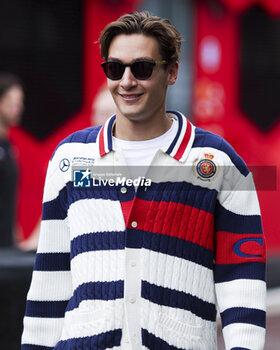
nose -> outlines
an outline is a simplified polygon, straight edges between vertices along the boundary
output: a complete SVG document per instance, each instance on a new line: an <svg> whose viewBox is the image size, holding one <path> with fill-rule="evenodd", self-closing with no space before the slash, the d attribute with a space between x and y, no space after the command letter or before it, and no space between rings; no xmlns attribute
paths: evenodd
<svg viewBox="0 0 280 350"><path fill-rule="evenodd" d="M120 84L124 89L129 89L137 85L137 80L132 73L130 67L125 67L125 70L121 79Z"/></svg>

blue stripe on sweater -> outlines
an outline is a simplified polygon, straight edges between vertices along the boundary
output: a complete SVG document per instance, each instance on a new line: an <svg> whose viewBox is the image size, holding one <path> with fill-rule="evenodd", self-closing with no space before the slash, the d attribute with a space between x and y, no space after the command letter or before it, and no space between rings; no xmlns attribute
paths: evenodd
<svg viewBox="0 0 280 350"><path fill-rule="evenodd" d="M72 142L79 143L95 143L99 132L101 128L101 126L97 126L99 127L89 127L82 130L77 131L71 134L59 143L52 156L52 158L59 147L64 144L69 143L74 143Z"/></svg>
<svg viewBox="0 0 280 350"><path fill-rule="evenodd" d="M236 214L228 210L221 206L220 202L217 202L215 213L215 227L216 231L223 231L241 234L244 233L252 234L259 233L263 233L262 228L261 219L259 215L242 215Z"/></svg>
<svg viewBox="0 0 280 350"><path fill-rule="evenodd" d="M127 191L125 194L121 192L122 185L113 186L105 185L92 186L92 178L91 181L91 187L86 188L74 187L72 182L68 182L65 187L59 192L59 196L51 201L43 203L43 220L62 220L66 218L68 209L71 204L79 200L86 199L97 199L110 200L124 202L133 200L135 193L134 186L127 186ZM149 201L161 201L179 203L184 204L212 213L214 212L217 193L215 190L211 190L190 184L186 182L178 182L174 183L170 182L165 182L158 184L153 182L148 191L146 191L144 186L140 187L137 193L138 198Z"/></svg>
<svg viewBox="0 0 280 350"><path fill-rule="evenodd" d="M175 137L171 144L166 152L168 154L170 154L173 150L178 140L181 133L183 124L183 120L181 114L175 111L167 111L167 113L171 113L176 115L178 120L178 129Z"/></svg>
<svg viewBox="0 0 280 350"><path fill-rule="evenodd" d="M58 197L53 200L46 202L43 203L42 214L42 220L49 220L53 219L60 220L64 220L67 216L67 212L61 205L60 198Z"/></svg>
<svg viewBox="0 0 280 350"><path fill-rule="evenodd" d="M257 309L238 307L233 307L235 308L230 308L221 313L221 318L223 327L233 323L241 323L252 324L261 327L265 328L266 322L266 315L265 311Z"/></svg>
<svg viewBox="0 0 280 350"><path fill-rule="evenodd" d="M175 346L169 344L165 341L158 337L150 333L145 329L142 329L142 339L143 345L149 349L150 350L158 349L163 350L183 350L185 349L175 347Z"/></svg>
<svg viewBox="0 0 280 350"><path fill-rule="evenodd" d="M197 244L175 237L128 228L126 232L99 232L81 235L75 238L71 243L71 259L72 259L79 254L90 251L111 250L125 249L125 234L126 236L126 247L131 248L143 248L184 259L197 263L210 269L213 269L213 251Z"/></svg>
<svg viewBox="0 0 280 350"><path fill-rule="evenodd" d="M216 265L214 271L214 278L216 283L227 282L232 280L241 279L250 279L266 281L266 272L265 263L261 262L248 262L250 263L232 264L226 264Z"/></svg>
<svg viewBox="0 0 280 350"><path fill-rule="evenodd" d="M117 232L119 231L111 231L109 232L96 232L82 235L74 238L71 242L71 259L72 259L79 254L91 251L110 250L125 249L125 234L123 231Z"/></svg>
<svg viewBox="0 0 280 350"><path fill-rule="evenodd" d="M120 280L119 281L105 282L92 282L84 283L77 288L76 289L67 306L67 311L70 311L78 307L80 303L84 300L112 300L119 299L124 297L124 281Z"/></svg>
<svg viewBox="0 0 280 350"><path fill-rule="evenodd" d="M240 172L242 175L247 176L249 171L245 163L242 158L238 155L230 144L221 137L210 132L196 127L195 132L195 139L192 148L201 147L208 147L215 148L222 151L228 155L232 162Z"/></svg>
<svg viewBox="0 0 280 350"><path fill-rule="evenodd" d="M34 268L34 270L39 271L69 271L70 269L70 254L68 253L37 253Z"/></svg>
<svg viewBox="0 0 280 350"><path fill-rule="evenodd" d="M140 188L136 196L141 199L151 201L161 202L159 201L178 203L190 206L199 209L203 210L209 213L214 213L215 206L217 194L217 190L209 190L209 189L193 185L193 184L185 182L164 182L162 183L153 183L146 191L144 187ZM163 167L159 168L163 170Z"/></svg>
<svg viewBox="0 0 280 350"><path fill-rule="evenodd" d="M115 121L116 117L116 115L115 115L111 117L109 123L108 122L107 134L108 146L108 150L111 151L113 147L112 142L112 131L113 125Z"/></svg>
<svg viewBox="0 0 280 350"><path fill-rule="evenodd" d="M64 316L68 301L33 301L27 300L26 305L26 312L25 316L34 317L39 317L44 318L42 317L51 318L63 318Z"/></svg>
<svg viewBox="0 0 280 350"><path fill-rule="evenodd" d="M180 309L187 310L199 317L206 320L212 321L216 321L216 310L215 305L202 300L195 296L179 291L151 284L146 281L142 281L142 292L141 294L143 298L157 304Z"/></svg>
<svg viewBox="0 0 280 350"><path fill-rule="evenodd" d="M85 337L75 338L67 339L69 340L59 341L58 343L54 348L54 350L71 350L76 349L91 350L89 349L96 350L102 350L120 346L122 334L122 330L120 329L105 332L97 335Z"/></svg>
<svg viewBox="0 0 280 350"><path fill-rule="evenodd" d="M213 268L213 251L197 244L175 237L170 236L161 234L148 232L140 230L132 229L127 229L127 237L126 246L129 248L146 248L146 249L181 258L194 262L211 269Z"/></svg>
<svg viewBox="0 0 280 350"><path fill-rule="evenodd" d="M22 344L21 346L21 350L53 350L53 347L42 346L40 345L26 344Z"/></svg>

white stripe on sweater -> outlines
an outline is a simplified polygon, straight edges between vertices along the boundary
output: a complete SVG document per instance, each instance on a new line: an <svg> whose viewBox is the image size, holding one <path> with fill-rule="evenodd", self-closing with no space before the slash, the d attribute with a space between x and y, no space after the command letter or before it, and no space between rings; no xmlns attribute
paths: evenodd
<svg viewBox="0 0 280 350"><path fill-rule="evenodd" d="M67 225L67 219L63 220L45 220L41 222L40 234L40 238L38 246L37 253L59 253L70 252L70 240L69 229Z"/></svg>
<svg viewBox="0 0 280 350"><path fill-rule="evenodd" d="M145 269L143 269L141 278L149 283L179 291L190 294L210 303L215 303L215 299L213 275L213 271L196 263L179 258L156 252L143 249L142 256L143 261L145 261Z"/></svg>
<svg viewBox="0 0 280 350"><path fill-rule="evenodd" d="M236 347L254 350L263 350L264 346L264 339L265 329L257 326L248 324L234 323L224 327L223 331L224 337L226 344L226 349L231 349Z"/></svg>
<svg viewBox="0 0 280 350"><path fill-rule="evenodd" d="M30 344L37 345L41 346L54 347L59 340L61 332L63 326L64 318L41 318L27 317L27 315L24 319L24 327L25 331L22 337L22 344Z"/></svg>
<svg viewBox="0 0 280 350"><path fill-rule="evenodd" d="M123 309L124 303L123 299L105 300L94 299L92 300L84 300L80 302L79 307L69 311L65 312L65 322L75 324L80 323L82 318L84 322L90 320L94 315L94 318L102 318L105 310L114 310L116 307L116 312L121 313Z"/></svg>
<svg viewBox="0 0 280 350"><path fill-rule="evenodd" d="M184 310L162 306L143 300L143 304L141 320L142 327L157 337L165 341L169 344L182 349L203 350L216 350L215 337L212 336L216 329L216 325L215 322L207 321L201 319L190 312ZM202 341L202 334L204 339L209 339L209 343L205 344Z"/></svg>
<svg viewBox="0 0 280 350"><path fill-rule="evenodd" d="M261 310L266 310L266 297L265 299L266 291L266 285L264 281L257 280L243 279L239 279L231 281L216 284L216 288L217 298L219 302L219 311L222 312L229 308L234 307L257 308Z"/></svg>
<svg viewBox="0 0 280 350"><path fill-rule="evenodd" d="M260 215L260 209L256 191L252 190L244 190L250 188L254 188L253 178L251 172L246 178L244 177L235 189L231 191L221 191L218 197L219 201L223 206L226 209L236 214L243 215Z"/></svg>
<svg viewBox="0 0 280 350"><path fill-rule="evenodd" d="M71 262L72 279L74 290L80 285L84 283L91 282L109 282L113 281L124 280L125 274L124 270L125 266L125 254L124 250L103 250L97 251L87 252L80 254L73 258Z"/></svg>
<svg viewBox="0 0 280 350"><path fill-rule="evenodd" d="M100 199L84 199L78 201L74 203L70 206L68 215L69 217L69 224L71 228L71 239L83 234L87 233L91 233L94 227L94 232L119 231L124 231L125 225L120 203L116 201Z"/></svg>
<svg viewBox="0 0 280 350"><path fill-rule="evenodd" d="M27 298L28 300L39 301L53 301L68 300L72 296L73 290L72 286L71 273L67 271L33 271L33 277L31 287L28 293Z"/></svg>
<svg viewBox="0 0 280 350"><path fill-rule="evenodd" d="M121 329L123 326L123 303L117 302L104 304L105 308L97 311L87 310L78 310L74 313L68 313L66 314L64 326L61 338L63 340L65 340L73 338L88 337L103 333L117 329Z"/></svg>
<svg viewBox="0 0 280 350"><path fill-rule="evenodd" d="M98 155L98 151L96 143L86 143L72 142L63 144L57 149L53 159L49 163L47 174L48 181L45 182L45 187L43 199L44 202L50 201L56 198L61 190L63 189L66 183L72 180L72 161L74 157L80 157L87 158L91 160L96 158ZM61 160L66 159L70 162L70 166L68 170L64 172L60 170Z"/></svg>

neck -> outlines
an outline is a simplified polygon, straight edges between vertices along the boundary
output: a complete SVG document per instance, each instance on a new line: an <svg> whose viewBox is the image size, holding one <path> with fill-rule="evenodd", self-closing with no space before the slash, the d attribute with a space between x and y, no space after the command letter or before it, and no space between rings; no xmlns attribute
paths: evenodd
<svg viewBox="0 0 280 350"><path fill-rule="evenodd" d="M114 136L120 139L130 141L142 141L152 139L160 136L166 132L172 126L172 121L164 112L163 116L157 119L148 119L144 121L142 120L140 121L130 120L127 118L122 117L118 117L118 113L116 119L116 123L114 131Z"/></svg>

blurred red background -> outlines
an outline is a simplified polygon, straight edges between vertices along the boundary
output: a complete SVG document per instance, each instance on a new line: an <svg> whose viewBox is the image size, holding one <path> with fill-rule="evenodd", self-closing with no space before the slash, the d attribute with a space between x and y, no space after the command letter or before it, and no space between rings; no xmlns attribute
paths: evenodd
<svg viewBox="0 0 280 350"><path fill-rule="evenodd" d="M271 17L279 19L280 13L280 2L272 0L217 0L209 1L199 0L194 2L195 14L193 33L194 50L193 55L193 63L194 75L192 103L192 121L196 125L222 135L230 143L250 166L275 166L278 173L280 161L280 120L278 115L273 125L265 130L255 123L240 107L240 47L241 43L240 22L242 14L256 4ZM49 159L58 143L70 133L90 125L91 104L99 88L104 82L104 75L100 67L101 60L99 52L99 46L96 42L101 31L107 23L117 18L122 14L139 8L141 1L132 0L118 1L84 0L83 17L84 15L83 28L84 37L83 58L83 101L81 110L69 119L43 140L39 140L20 127L14 128L11 132L11 139L17 150L20 175L18 206L18 222L22 232L21 239L28 238L40 220L44 179ZM263 218L264 231L266 235L268 253L272 255L280 252L280 231L278 222L279 208L278 202L279 194L279 173L276 180L277 189L258 191Z"/></svg>

